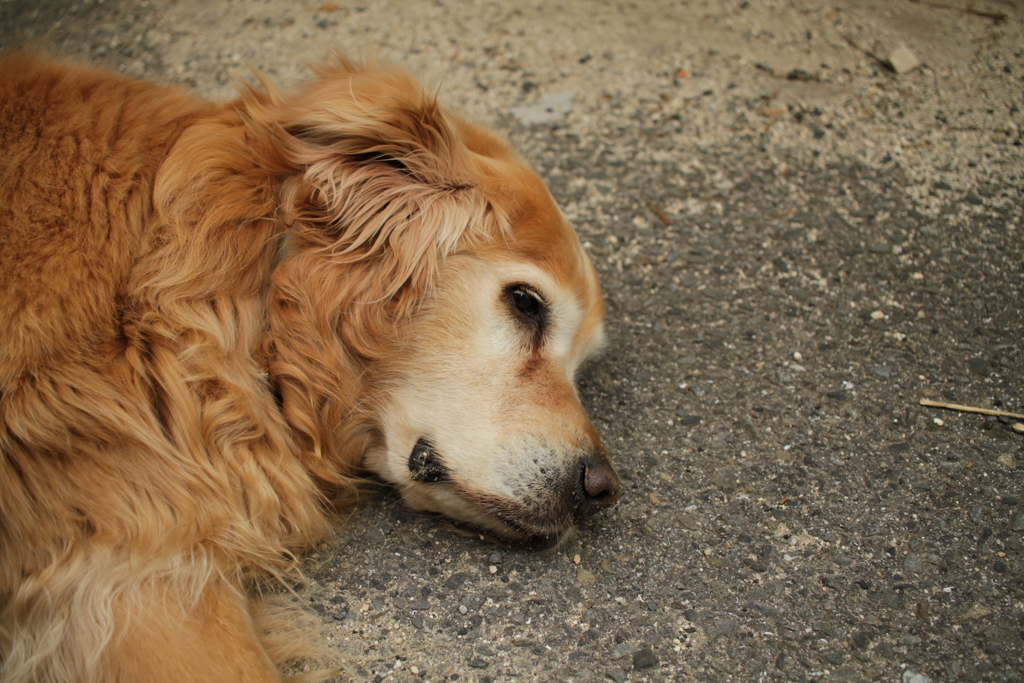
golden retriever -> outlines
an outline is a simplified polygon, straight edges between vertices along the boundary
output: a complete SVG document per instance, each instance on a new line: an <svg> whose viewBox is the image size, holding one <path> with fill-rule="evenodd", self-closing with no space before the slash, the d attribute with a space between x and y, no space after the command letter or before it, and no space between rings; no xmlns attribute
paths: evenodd
<svg viewBox="0 0 1024 683"><path fill-rule="evenodd" d="M582 517L617 500L619 480L573 386L574 372L601 345L603 306L595 270L543 183L495 136L448 113L400 70L334 59L309 84L286 96L268 84L245 87L238 101L210 104L168 87L16 52L0 63L0 681L274 682L293 649L268 635L274 624L252 592L260 578L287 575L301 552L329 531L329 501L367 470L394 485L415 509L444 514L495 540L534 546L556 545Z"/></svg>

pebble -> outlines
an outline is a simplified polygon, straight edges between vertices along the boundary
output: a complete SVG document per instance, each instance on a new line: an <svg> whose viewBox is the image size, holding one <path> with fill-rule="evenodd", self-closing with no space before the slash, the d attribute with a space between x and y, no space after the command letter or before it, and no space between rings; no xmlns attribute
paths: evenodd
<svg viewBox="0 0 1024 683"><path fill-rule="evenodd" d="M698 530L700 526L700 523L698 519L692 515L685 513L681 513L676 518L676 522L685 529L692 531Z"/></svg>
<svg viewBox="0 0 1024 683"><path fill-rule="evenodd" d="M830 674L827 678L828 682L853 681L858 681L863 680L861 674L853 667L846 666L837 669ZM833 657L837 654L835 651L830 651ZM825 657L831 661L828 653Z"/></svg>
<svg viewBox="0 0 1024 683"><path fill-rule="evenodd" d="M977 506L972 506L969 513L969 517L972 522L976 524L981 523L982 519L983 511L983 507L975 505Z"/></svg>
<svg viewBox="0 0 1024 683"><path fill-rule="evenodd" d="M624 683L629 679L627 674L622 668L614 667L607 670L606 675L616 683Z"/></svg>
<svg viewBox="0 0 1024 683"><path fill-rule="evenodd" d="M734 619L723 619L715 622L714 626L708 635L712 638L716 638L720 636L727 636L732 634L738 627L738 621Z"/></svg>
<svg viewBox="0 0 1024 683"><path fill-rule="evenodd" d="M1024 513L1018 513L1014 518L1011 524L1011 531L1024 531Z"/></svg>
<svg viewBox="0 0 1024 683"><path fill-rule="evenodd" d="M978 604L975 604L961 615L956 621L959 622L966 622L984 618L992 614L991 610Z"/></svg>
<svg viewBox="0 0 1024 683"><path fill-rule="evenodd" d="M525 125L538 125L560 123L571 112L575 95L574 91L560 91L545 95L536 103L512 108L511 113Z"/></svg>
<svg viewBox="0 0 1024 683"><path fill-rule="evenodd" d="M627 643L619 643L612 651L610 655L610 659L617 660L627 656L632 650L632 646Z"/></svg>
<svg viewBox="0 0 1024 683"><path fill-rule="evenodd" d="M890 51L886 60L888 64L895 73L903 75L910 72L921 66L921 62L917 56L910 48L905 45L899 45Z"/></svg>
<svg viewBox="0 0 1024 683"><path fill-rule="evenodd" d="M968 368L972 373L983 376L988 376L992 370L992 365L985 359L976 357L970 359L968 362Z"/></svg>
<svg viewBox="0 0 1024 683"><path fill-rule="evenodd" d="M647 669L656 667L659 663L659 658L651 648L644 648L633 653L633 663L634 669Z"/></svg>
<svg viewBox="0 0 1024 683"><path fill-rule="evenodd" d="M463 572L458 572L451 575L445 582L445 587L451 589L456 589L462 586L467 578L467 574Z"/></svg>
<svg viewBox="0 0 1024 683"><path fill-rule="evenodd" d="M598 578L591 572L584 568L580 567L577 571L576 578L576 582L580 585L594 585Z"/></svg>
<svg viewBox="0 0 1024 683"><path fill-rule="evenodd" d="M911 554L904 559L903 566L906 571L914 573L921 572L923 568L923 561L921 555Z"/></svg>
<svg viewBox="0 0 1024 683"><path fill-rule="evenodd" d="M931 679L925 675L910 669L906 669L903 673L902 678L902 683L931 683Z"/></svg>

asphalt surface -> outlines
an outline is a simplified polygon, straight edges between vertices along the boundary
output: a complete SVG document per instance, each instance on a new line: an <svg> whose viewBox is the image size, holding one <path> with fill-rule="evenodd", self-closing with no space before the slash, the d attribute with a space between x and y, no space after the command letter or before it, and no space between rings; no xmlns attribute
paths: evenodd
<svg viewBox="0 0 1024 683"><path fill-rule="evenodd" d="M180 83L206 97L225 98L248 63L286 84L330 49L375 53L439 84L443 101L506 134L546 179L593 256L606 290L610 345L583 374L581 392L624 477L624 499L559 550L542 554L498 548L457 534L441 520L411 513L387 490L342 515L335 539L308 558L309 583L299 590L346 661L346 681L428 681L1014 681L1024 679L1024 436L1012 430L1016 420L920 406L921 398L1024 413L1024 208L1024 5L1011 0L561 3L407 2L77 2L5 0L0 2L0 46L29 43L141 77ZM883 62L903 43L922 65L898 75Z"/></svg>

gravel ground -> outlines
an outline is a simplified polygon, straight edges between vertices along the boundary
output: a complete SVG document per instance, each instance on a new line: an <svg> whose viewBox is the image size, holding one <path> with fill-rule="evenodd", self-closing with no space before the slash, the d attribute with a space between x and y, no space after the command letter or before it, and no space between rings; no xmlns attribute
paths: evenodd
<svg viewBox="0 0 1024 683"><path fill-rule="evenodd" d="M592 253L606 289L611 344L583 376L582 392L623 474L625 498L558 551L540 554L503 549L459 536L442 521L410 513L386 490L345 515L334 540L308 558L309 581L300 594L319 614L353 681L900 681L1016 681L1024 678L1024 442L1008 419L920 407L920 397L1024 413L1023 192L1024 3L1012 0L631 2L285 2L0 0L0 46L33 43L141 77L184 84L204 97L225 98L249 64L288 84L331 49L379 54L438 84L445 102L503 132L543 174ZM904 44L922 64L898 76L883 63Z"/></svg>

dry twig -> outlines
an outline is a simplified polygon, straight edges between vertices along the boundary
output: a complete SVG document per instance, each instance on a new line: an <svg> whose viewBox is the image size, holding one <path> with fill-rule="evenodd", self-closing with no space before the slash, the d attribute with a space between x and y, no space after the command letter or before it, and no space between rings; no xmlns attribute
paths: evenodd
<svg viewBox="0 0 1024 683"><path fill-rule="evenodd" d="M923 398L918 402L924 406L936 407L959 411L1014 418L1024 420L1024 415L1010 412L962 405L944 402L934 401ZM1024 433L1024 423L1015 423L1013 426L1014 431L1020 433Z"/></svg>

